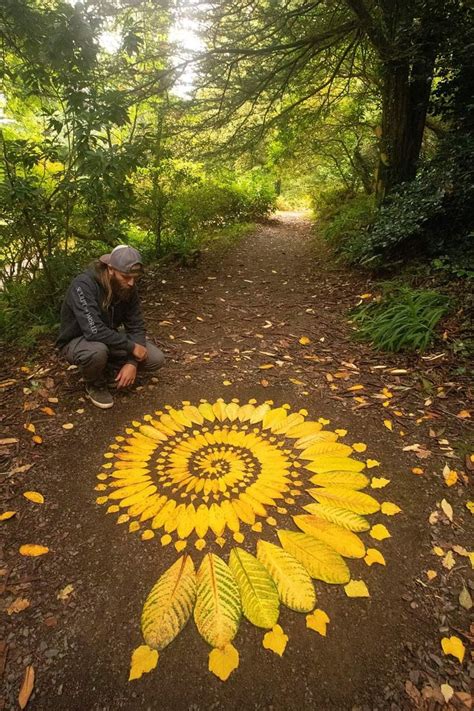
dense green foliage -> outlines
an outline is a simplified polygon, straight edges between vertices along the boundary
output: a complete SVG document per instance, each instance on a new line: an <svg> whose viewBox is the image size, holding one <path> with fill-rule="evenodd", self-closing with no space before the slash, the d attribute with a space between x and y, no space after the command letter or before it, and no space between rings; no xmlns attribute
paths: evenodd
<svg viewBox="0 0 474 711"><path fill-rule="evenodd" d="M370 341L377 349L397 352L403 350L423 352L430 343L436 326L448 308L448 299L437 292L426 290L415 290L405 285L388 285L381 299L360 306L352 313L352 320L358 328L357 335L360 339Z"/></svg>

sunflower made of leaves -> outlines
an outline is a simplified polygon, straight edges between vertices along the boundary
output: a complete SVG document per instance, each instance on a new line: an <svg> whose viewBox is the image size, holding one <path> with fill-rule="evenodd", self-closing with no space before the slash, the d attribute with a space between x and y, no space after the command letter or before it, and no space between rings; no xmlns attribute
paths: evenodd
<svg viewBox="0 0 474 711"><path fill-rule="evenodd" d="M202 400L197 406L185 401L179 409L169 406L132 424L109 448L96 485L98 504L107 505L107 512L144 541L159 541L163 547L173 543L177 553L193 547L197 552L209 547L197 570L188 552L165 571L149 594L142 612L142 632L146 644L137 648L132 656L131 680L155 667L161 650L175 638L193 613L197 629L210 646L209 668L224 681L238 665L239 655L232 643L238 629L242 613L253 625L269 630L264 636L263 645L282 655L288 638L278 623L280 604L307 615L307 626L324 635L329 617L316 607L317 597L313 579L326 584L343 584L349 596L368 596L367 585L361 580L352 580L346 558L363 558L367 564L386 563L379 549L367 548L359 534L367 531L377 541L391 536L381 522L371 526L366 516L383 513L391 516L401 510L393 503L379 501L361 490L367 487L381 488L389 482L382 477L369 478L364 470L380 464L374 460L360 461L351 455L365 451L364 443L346 444L339 441L348 433L344 430L327 431L328 419L308 420L306 409L293 413L287 404L276 408L270 400L258 405L254 399L242 405L235 399L228 403L220 399L213 403ZM227 563L217 553L232 545ZM255 549L255 555L234 543Z"/></svg>

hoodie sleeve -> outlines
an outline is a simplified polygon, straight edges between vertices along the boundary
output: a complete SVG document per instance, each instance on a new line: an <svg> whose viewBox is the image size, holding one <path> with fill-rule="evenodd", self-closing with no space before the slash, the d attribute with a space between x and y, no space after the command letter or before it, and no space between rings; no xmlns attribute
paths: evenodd
<svg viewBox="0 0 474 711"><path fill-rule="evenodd" d="M84 279L76 279L70 287L68 298L68 304L72 311L86 340L101 342L112 348L125 350L131 355L134 345L133 341L129 339L125 333L120 333L106 325L97 299L97 294L89 282Z"/></svg>
<svg viewBox="0 0 474 711"><path fill-rule="evenodd" d="M128 307L126 312L123 324L128 338L133 342L145 346L146 344L146 336L144 320L142 315L139 297L135 287L133 295L127 306Z"/></svg>

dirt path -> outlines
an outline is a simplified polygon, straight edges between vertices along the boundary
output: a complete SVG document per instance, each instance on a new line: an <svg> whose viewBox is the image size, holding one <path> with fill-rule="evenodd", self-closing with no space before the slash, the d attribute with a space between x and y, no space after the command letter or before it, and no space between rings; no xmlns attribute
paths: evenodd
<svg viewBox="0 0 474 711"><path fill-rule="evenodd" d="M9 529L2 575L7 609L18 598L29 602L21 612L3 613L5 666L4 709L14 708L25 668L32 664L37 674L29 708L43 710L260 709L376 710L442 707L439 685L448 682L456 693L451 708L462 709L468 689L468 654L462 663L441 653L440 638L456 635L468 646L467 610L457 602L464 585L469 591L469 513L465 506L470 468L467 419L457 414L469 410L468 393L461 373L454 382L447 356L434 353L425 359L377 355L367 346L353 343L346 312L373 289L366 279L332 266L323 250L312 242L309 222L300 215L285 212L225 253L208 252L196 268L151 269L143 292L149 332L168 355L167 365L154 382L145 382L131 394L118 396L113 411L100 412L84 401L77 372L61 370L53 359L15 369L11 378L17 381L6 392L6 436L18 437L20 444L4 447L3 509L16 510L16 516L1 525ZM395 516L370 515L370 524L384 524L392 536L380 542L363 533L364 545L381 550L387 564L368 566L363 559L348 560L352 578L367 582L370 598L348 598L342 586L315 581L319 606L331 618L326 638L306 627L305 615L282 607L279 622L289 639L283 658L262 647L263 631L243 619L234 643L240 654L240 664L225 684L207 670L209 649L191 621L160 656L157 668L136 681L128 682L131 652L141 644L140 617L145 599L158 578L183 553L159 541L163 531L150 540L141 540L142 531L129 533L130 520L117 526L117 514L95 503L104 453L131 423L164 408L220 399L285 404L311 421L322 417L325 430L345 429L340 442L368 444L355 458L380 462L366 473L390 481L383 489L366 489L380 502L394 502L402 511ZM294 501L279 507L277 528L295 528L291 516L311 501L307 471ZM208 534L204 551L197 551L190 536L186 549L197 566L209 550L227 560L235 542L227 530L220 545ZM243 547L254 554L258 539L278 542L274 525L267 517L260 532L246 525ZM26 542L47 545L51 552L37 559L18 556L18 547ZM21 495L26 489L42 492L46 503L36 505ZM458 474L456 483L448 488L442 474L445 465ZM453 521L440 506L442 498L453 506ZM30 442L35 433L43 438L41 445ZM286 438L288 457L297 456ZM33 423L36 433L23 429Z"/></svg>

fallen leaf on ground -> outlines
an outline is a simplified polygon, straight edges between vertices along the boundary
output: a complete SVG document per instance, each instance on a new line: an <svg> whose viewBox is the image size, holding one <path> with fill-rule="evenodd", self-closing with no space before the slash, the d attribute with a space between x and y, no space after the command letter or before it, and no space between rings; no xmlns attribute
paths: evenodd
<svg viewBox="0 0 474 711"><path fill-rule="evenodd" d="M74 424L72 423L66 423L62 425L62 428L66 430L70 430L74 428Z"/></svg>
<svg viewBox="0 0 474 711"><path fill-rule="evenodd" d="M456 471L449 469L451 468L447 465L446 465L443 470L443 477L445 482L448 487L452 486L457 483L458 479L458 475Z"/></svg>
<svg viewBox="0 0 474 711"><path fill-rule="evenodd" d="M230 643L221 648L214 648L209 654L209 660L208 667L210 671L223 681L226 681L230 675L239 665L239 654L237 649Z"/></svg>
<svg viewBox="0 0 474 711"><path fill-rule="evenodd" d="M42 444L43 440L43 438L39 435L35 435L32 437L32 441L36 444Z"/></svg>
<svg viewBox="0 0 474 711"><path fill-rule="evenodd" d="M22 611L30 606L30 601L25 598L16 598L6 609L7 614L10 615L21 612Z"/></svg>
<svg viewBox="0 0 474 711"><path fill-rule="evenodd" d="M3 521L11 519L12 517L16 515L17 512L15 511L6 511L1 514L0 515L0 521Z"/></svg>
<svg viewBox="0 0 474 711"><path fill-rule="evenodd" d="M453 520L453 510L451 505L446 499L442 499L442 500L440 505L442 510L446 516L449 520L451 523Z"/></svg>
<svg viewBox="0 0 474 711"><path fill-rule="evenodd" d="M25 544L20 546L19 551L21 555L31 557L36 557L45 554L49 552L49 548L38 544Z"/></svg>
<svg viewBox="0 0 474 711"><path fill-rule="evenodd" d="M453 696L454 694L454 690L449 684L445 683L440 685L440 689L444 699L447 704Z"/></svg>
<svg viewBox="0 0 474 711"><path fill-rule="evenodd" d="M470 513L474 515L474 501L469 501L465 503L466 507L470 512Z"/></svg>
<svg viewBox="0 0 474 711"><path fill-rule="evenodd" d="M385 419L384 421L384 425L388 430L393 431L393 424L391 420Z"/></svg>
<svg viewBox="0 0 474 711"><path fill-rule="evenodd" d="M36 431L35 425L32 423L28 423L30 424L24 424L24 429L32 433L35 433Z"/></svg>
<svg viewBox="0 0 474 711"><path fill-rule="evenodd" d="M327 632L327 625L330 621L330 619L326 612L320 609L316 609L310 614L306 615L306 626L311 629L317 632L323 636L326 636Z"/></svg>
<svg viewBox="0 0 474 711"><path fill-rule="evenodd" d="M421 475L425 472L424 471L422 468L418 467L413 467L411 470L412 473L417 475Z"/></svg>
<svg viewBox="0 0 474 711"><path fill-rule="evenodd" d="M4 438L0 439L0 446L7 446L13 444L15 444L19 442L18 438L12 437L7 437L9 438Z"/></svg>
<svg viewBox="0 0 474 711"><path fill-rule="evenodd" d="M308 345L311 341L307 336L303 336L299 339L299 343L302 345Z"/></svg>
<svg viewBox="0 0 474 711"><path fill-rule="evenodd" d="M446 637L442 638L441 643L442 649L445 655L450 655L455 657L462 663L465 653L465 647L462 641L456 636L452 636L448 638Z"/></svg>
<svg viewBox="0 0 474 711"><path fill-rule="evenodd" d="M264 648L272 651L280 656L282 656L285 650L289 638L284 632L280 625L276 624L272 629L264 635L262 642Z"/></svg>
<svg viewBox="0 0 474 711"><path fill-rule="evenodd" d="M440 557L444 556L445 552L444 551L441 547L437 546L434 546L432 550L433 553L439 557Z"/></svg>
<svg viewBox="0 0 474 711"><path fill-rule="evenodd" d="M54 416L55 414L54 410L51 407L45 406L41 408L40 407L40 411L49 416Z"/></svg>
<svg viewBox="0 0 474 711"><path fill-rule="evenodd" d="M352 444L352 448L353 450L359 453L366 451L367 447L368 446L364 443L360 442Z"/></svg>
<svg viewBox="0 0 474 711"><path fill-rule="evenodd" d="M22 684L20 690L18 698L18 702L21 709L24 709L28 703L30 697L34 687L35 673L32 665L26 667L24 676Z"/></svg>
<svg viewBox="0 0 474 711"><path fill-rule="evenodd" d="M367 565L370 566L375 563L381 564L382 565L386 565L386 562L381 552L376 549L368 548L364 560Z"/></svg>
<svg viewBox="0 0 474 711"><path fill-rule="evenodd" d="M469 411L467 410L461 410L457 415L458 418L463 419L471 418L471 415Z"/></svg>
<svg viewBox="0 0 474 711"><path fill-rule="evenodd" d="M454 567L455 563L455 559L451 550L450 550L442 560L442 564L446 569L450 570Z"/></svg>
<svg viewBox="0 0 474 711"><path fill-rule="evenodd" d="M380 541L391 537L389 532L386 527L382 524L375 524L370 530L370 536L376 540Z"/></svg>
<svg viewBox="0 0 474 711"><path fill-rule="evenodd" d="M402 510L399 506L391 502L383 502L381 505L381 512L382 514L390 516L395 515L401 512Z"/></svg>
<svg viewBox="0 0 474 711"><path fill-rule="evenodd" d="M352 580L344 586L344 590L347 596L352 598L359 597L370 597L369 591L365 582L361 580Z"/></svg>
<svg viewBox="0 0 474 711"><path fill-rule="evenodd" d="M67 600L74 590L73 584L69 584L63 588L57 595L57 599L63 601Z"/></svg>
<svg viewBox="0 0 474 711"><path fill-rule="evenodd" d="M264 370L270 369L274 368L274 364L272 363L268 363L270 364L264 364L259 366L259 369Z"/></svg>
<svg viewBox="0 0 474 711"><path fill-rule="evenodd" d="M380 462L377 460L372 459L368 459L366 463L368 469L380 466Z"/></svg>
<svg viewBox="0 0 474 711"><path fill-rule="evenodd" d="M464 609L469 610L471 609L473 605L471 595L464 584L458 598L459 603Z"/></svg>
<svg viewBox="0 0 474 711"><path fill-rule="evenodd" d="M433 570L427 570L426 573L427 578L431 581L437 577L437 572Z"/></svg>
<svg viewBox="0 0 474 711"><path fill-rule="evenodd" d="M25 491L27 492L23 492L23 496L27 499L35 503L42 504L44 503L44 498L42 494L38 492L34 491Z"/></svg>
<svg viewBox="0 0 474 711"><path fill-rule="evenodd" d="M371 485L370 485L372 489L378 489L383 488L389 484L390 480L383 477L373 477L371 480Z"/></svg>
<svg viewBox="0 0 474 711"><path fill-rule="evenodd" d="M147 673L156 668L159 656L158 651L151 648L147 645L141 645L133 651L132 656L129 677L129 681L140 678L145 673Z"/></svg>

